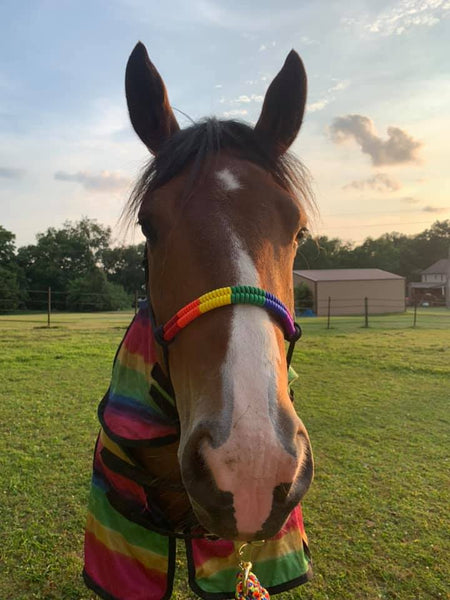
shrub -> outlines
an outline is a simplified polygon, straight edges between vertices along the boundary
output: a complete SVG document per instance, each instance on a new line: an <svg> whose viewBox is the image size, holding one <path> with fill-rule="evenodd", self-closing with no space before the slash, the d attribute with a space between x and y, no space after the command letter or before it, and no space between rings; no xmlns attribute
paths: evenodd
<svg viewBox="0 0 450 600"><path fill-rule="evenodd" d="M300 312L304 310L313 308L314 304L313 294L309 287L303 282L294 287L294 299L296 312L298 311Z"/></svg>

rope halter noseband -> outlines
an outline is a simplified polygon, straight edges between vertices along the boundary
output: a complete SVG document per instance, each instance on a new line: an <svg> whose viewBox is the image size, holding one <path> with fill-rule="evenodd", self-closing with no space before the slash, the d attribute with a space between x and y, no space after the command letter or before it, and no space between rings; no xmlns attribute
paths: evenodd
<svg viewBox="0 0 450 600"><path fill-rule="evenodd" d="M286 359L289 368L295 344L303 333L300 326L295 322L286 306L274 295L262 289L251 286L230 286L216 289L205 294L183 307L170 319L163 325L157 327L151 309L153 331L155 339L164 348L165 361L168 368L168 344L172 342L179 332L198 317L217 308L229 305L240 304L259 306L273 315L283 328L285 339L290 343Z"/></svg>

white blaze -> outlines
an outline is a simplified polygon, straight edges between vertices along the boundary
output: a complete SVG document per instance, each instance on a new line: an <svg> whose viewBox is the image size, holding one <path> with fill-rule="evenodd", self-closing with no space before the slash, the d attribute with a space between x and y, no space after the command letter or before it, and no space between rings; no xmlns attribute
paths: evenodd
<svg viewBox="0 0 450 600"><path fill-rule="evenodd" d="M270 418L269 409L269 399L276 403L277 369L280 355L273 324L266 310L256 306L236 305L233 309L231 331L226 358L222 368L225 400L233 402L231 431L226 443L214 449L207 443L203 449L206 460L212 470L218 488L233 493L235 516L239 532L252 533L258 531L270 514L274 487L282 482L291 481L296 468L296 459L288 455L279 440ZM231 236L233 250L232 257L239 275L239 284L260 287L260 280L254 264L235 236Z"/></svg>

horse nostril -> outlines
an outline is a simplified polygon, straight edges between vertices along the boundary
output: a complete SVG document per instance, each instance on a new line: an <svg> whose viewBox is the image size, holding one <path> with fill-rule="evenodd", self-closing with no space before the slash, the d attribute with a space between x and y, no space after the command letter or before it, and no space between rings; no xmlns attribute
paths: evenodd
<svg viewBox="0 0 450 600"><path fill-rule="evenodd" d="M210 479L210 471L204 457L203 449L205 442L211 440L211 434L203 427L198 427L190 436L181 453L181 462L182 474L185 478L185 483L191 483L195 481L202 481Z"/></svg>
<svg viewBox="0 0 450 600"><path fill-rule="evenodd" d="M297 429L297 436L308 437L307 431L305 426L301 420L299 418L299 421Z"/></svg>
<svg viewBox="0 0 450 600"><path fill-rule="evenodd" d="M291 491L292 483L282 483L280 484L274 488L273 495L273 501L276 503L284 503L289 493Z"/></svg>
<svg viewBox="0 0 450 600"><path fill-rule="evenodd" d="M200 477L204 476L207 471L207 466L204 458L199 448L197 448L192 452L191 461L191 466L194 476Z"/></svg>

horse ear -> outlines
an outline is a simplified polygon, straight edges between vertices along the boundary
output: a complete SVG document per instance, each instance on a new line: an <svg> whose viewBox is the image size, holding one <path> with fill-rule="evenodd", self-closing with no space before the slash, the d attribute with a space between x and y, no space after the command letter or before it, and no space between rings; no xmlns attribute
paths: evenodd
<svg viewBox="0 0 450 600"><path fill-rule="evenodd" d="M146 47L139 41L128 59L126 70L125 83L127 103L131 122L136 132L152 154L156 154L165 140L179 130L179 126L171 108L164 82L148 56Z"/></svg>
<svg viewBox="0 0 450 600"><path fill-rule="evenodd" d="M286 152L297 136L302 123L306 100L307 90L307 79L304 66L298 54L293 49L287 57L283 67L270 85L266 93L260 117L255 127L255 131L260 135L270 144L277 155L281 155Z"/></svg>

